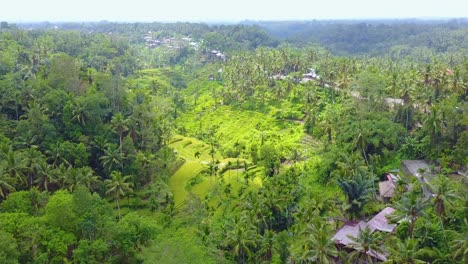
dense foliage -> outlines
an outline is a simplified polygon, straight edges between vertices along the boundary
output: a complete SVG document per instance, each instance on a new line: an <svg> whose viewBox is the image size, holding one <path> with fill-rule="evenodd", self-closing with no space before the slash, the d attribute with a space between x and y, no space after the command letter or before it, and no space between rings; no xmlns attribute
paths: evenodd
<svg viewBox="0 0 468 264"><path fill-rule="evenodd" d="M381 24L323 23L313 22L288 33L281 28L290 26L290 22L262 25L278 36L291 38L289 42L277 40L259 26L149 23L124 24L108 23L11 25L2 21L0 34L0 263L342 263L380 262L369 251L387 255L387 263L467 263L468 222L466 170L468 163L468 68L466 23L454 21L446 24L394 23ZM352 249L337 247L331 236L342 225L341 220L367 220L386 206L396 208L391 220L399 223L395 233L383 234L364 229L351 241ZM426 159L438 176L426 183L401 172L394 195L389 201L378 199L378 184L390 171L395 172L403 159ZM342 54L368 54L364 57L341 57ZM310 34L310 39L297 34Z"/></svg>

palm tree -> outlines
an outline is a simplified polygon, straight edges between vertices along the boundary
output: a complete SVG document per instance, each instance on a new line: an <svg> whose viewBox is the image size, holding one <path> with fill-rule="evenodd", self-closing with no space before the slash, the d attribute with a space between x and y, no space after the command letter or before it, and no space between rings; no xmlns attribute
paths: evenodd
<svg viewBox="0 0 468 264"><path fill-rule="evenodd" d="M438 177L429 183L426 183L429 190L433 193L434 205L437 213L439 217L444 218L446 214L447 207L452 206L453 208L453 202L460 198L459 197L455 190L452 182L447 176L439 175Z"/></svg>
<svg viewBox="0 0 468 264"><path fill-rule="evenodd" d="M461 259L463 263L468 263L468 221L465 217L464 222L464 223L461 229L461 232L454 232L456 231L451 232L453 236L453 239L450 244L452 252L452 256L457 260Z"/></svg>
<svg viewBox="0 0 468 264"><path fill-rule="evenodd" d="M102 166L109 171L109 172L114 170L115 169L120 167L120 170L123 171L123 156L122 154L116 146L115 144L106 143L106 148L102 151L104 151L104 155L103 156L99 158L102 162Z"/></svg>
<svg viewBox="0 0 468 264"><path fill-rule="evenodd" d="M256 228L251 224L246 215L242 215L240 220L237 216L233 223L227 225L226 242L227 244L232 250L233 255L237 258L238 263L246 263L246 257L249 258L252 256L252 248L257 245L256 241L257 235Z"/></svg>
<svg viewBox="0 0 468 264"><path fill-rule="evenodd" d="M364 230L360 229L357 237L348 236L353 241L347 246L353 249L353 252L349 256L350 259L353 260L357 259L361 261L362 260L366 263L374 263L376 256L382 254L383 250L381 247L383 241L382 238L381 233L377 232L373 233L369 227L366 227Z"/></svg>
<svg viewBox="0 0 468 264"><path fill-rule="evenodd" d="M306 238L303 240L299 240L297 244L292 246L292 258L300 262L311 263L322 263L326 264L330 263L334 263L334 258L338 257L338 251L336 248L334 240L331 239L331 227L327 224L321 221L320 217L316 217L313 222L308 224L299 234Z"/></svg>
<svg viewBox="0 0 468 264"><path fill-rule="evenodd" d="M274 246L275 244L276 233L274 231L270 230L266 230L262 237L261 235L260 242L260 249L259 253L262 260L267 262L270 263L272 258L273 252L275 248Z"/></svg>
<svg viewBox="0 0 468 264"><path fill-rule="evenodd" d="M351 217L360 216L362 210L365 204L370 201L372 196L373 186L373 180L366 178L362 173L351 179L344 179L338 180L338 184L341 189L347 198L348 207L347 211L350 213Z"/></svg>
<svg viewBox="0 0 468 264"><path fill-rule="evenodd" d="M118 135L119 133L119 144L120 150L122 147L122 141L123 135L128 129L128 119L125 119L121 112L119 112L113 116L111 120L111 123L114 128L117 129Z"/></svg>
<svg viewBox="0 0 468 264"><path fill-rule="evenodd" d="M5 198L7 193L15 191L15 189L11 183L11 179L10 179L8 174L6 174L3 172L3 168L0 167L0 196L3 198Z"/></svg>
<svg viewBox="0 0 468 264"><path fill-rule="evenodd" d="M75 101L72 107L72 121L76 121L77 122L83 126L86 126L86 121L88 118L88 112L85 105L80 101Z"/></svg>
<svg viewBox="0 0 468 264"><path fill-rule="evenodd" d="M41 169L42 164L46 163L45 162L45 158L43 154L36 148L30 147L32 148L27 149L24 153L26 165L27 177L30 189L31 187L32 189L33 183L38 173Z"/></svg>
<svg viewBox="0 0 468 264"><path fill-rule="evenodd" d="M359 132L355 139L354 138L353 144L355 149L360 149L365 160L367 166L369 166L368 158L367 156L366 149L367 149L369 144L368 141L367 137L361 129L359 129Z"/></svg>
<svg viewBox="0 0 468 264"><path fill-rule="evenodd" d="M360 154L355 152L350 154L344 152L339 154L339 156L336 162L337 168L333 173L335 177L336 176L347 179L364 174L368 171L368 167L367 167L365 162Z"/></svg>
<svg viewBox="0 0 468 264"><path fill-rule="evenodd" d="M111 195L115 200L117 205L119 217L121 220L120 204L119 202L121 197L125 196L128 193L132 192L132 183L127 181L132 177L130 175L124 176L122 176L121 172L116 171L112 171L111 174L112 179L109 179L105 180L105 184L107 188L106 195Z"/></svg>
<svg viewBox="0 0 468 264"><path fill-rule="evenodd" d="M396 213L391 217L393 220L400 221L409 222L409 227L408 231L410 237L413 238L413 234L416 222L418 218L422 216L426 217L427 215L424 210L427 208L428 204L426 199L404 196L400 202L395 203Z"/></svg>
<svg viewBox="0 0 468 264"><path fill-rule="evenodd" d="M387 247L390 251L390 255L388 259L388 263L397 264L417 264L421 263L422 264L427 263L417 258L420 251L417 241L413 239L407 239L406 241L402 241L396 238L388 243Z"/></svg>
<svg viewBox="0 0 468 264"><path fill-rule="evenodd" d="M36 185L44 190L48 191L50 184L55 183L57 183L58 179L57 175L54 172L53 165L50 165L46 163L42 163L39 170L36 178L34 182Z"/></svg>
<svg viewBox="0 0 468 264"><path fill-rule="evenodd" d="M64 163L68 165L70 165L68 161L67 160L63 158L64 152L65 154L65 150L64 148L60 142L57 142L57 143L51 146L49 150L46 150L46 153L48 157L48 161L53 163L52 164L55 166L57 166Z"/></svg>
<svg viewBox="0 0 468 264"><path fill-rule="evenodd" d="M27 168L25 163L25 159L23 158L22 153L13 151L10 147L4 156L4 173L6 173L10 178L18 181L25 184L26 186L25 172Z"/></svg>
<svg viewBox="0 0 468 264"><path fill-rule="evenodd" d="M94 187L100 182L98 176L96 176L93 170L89 167L84 167L80 168L74 168L70 169L64 184L68 185L68 189L72 192L76 190L78 186L83 186L87 188L88 190L93 191Z"/></svg>
<svg viewBox="0 0 468 264"><path fill-rule="evenodd" d="M443 120L442 114L437 105L433 105L431 109L430 113L427 117L424 123L424 127L428 132L431 140L431 144L434 148L437 143L437 139L440 138L441 132L442 132Z"/></svg>

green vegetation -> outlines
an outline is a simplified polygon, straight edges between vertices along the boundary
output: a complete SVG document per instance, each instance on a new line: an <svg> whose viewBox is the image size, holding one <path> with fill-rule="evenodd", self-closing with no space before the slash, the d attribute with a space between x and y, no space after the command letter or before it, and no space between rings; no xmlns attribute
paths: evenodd
<svg viewBox="0 0 468 264"><path fill-rule="evenodd" d="M31 31L5 22L0 30L0 263L343 263L379 263L385 257L388 263L466 263L468 220L466 181L468 161L468 68L466 22L368 24L336 22L306 22L285 32L292 22L262 23L258 26L142 23L133 24L95 23L62 23L57 31L30 24ZM394 233L382 233L363 227L345 248L331 238L349 220L365 222L386 207L395 209L389 220L398 224ZM425 159L430 165L415 177L399 172L402 160ZM379 198L379 182L386 180L389 172L396 174L393 197Z"/></svg>

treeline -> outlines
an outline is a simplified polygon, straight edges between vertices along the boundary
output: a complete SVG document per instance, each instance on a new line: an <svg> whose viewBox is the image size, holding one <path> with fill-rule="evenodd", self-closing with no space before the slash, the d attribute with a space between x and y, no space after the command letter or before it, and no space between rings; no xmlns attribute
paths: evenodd
<svg viewBox="0 0 468 264"><path fill-rule="evenodd" d="M247 24L254 24L266 29L272 35L284 39L293 44L301 46L315 43L325 47L337 55L351 56L355 55L378 56L384 55L390 52L394 53L400 50L407 52L431 52L435 53L454 52L465 53L468 46L467 34L468 22L462 19L445 21L393 20L349 21L324 21L284 22L252 22Z"/></svg>

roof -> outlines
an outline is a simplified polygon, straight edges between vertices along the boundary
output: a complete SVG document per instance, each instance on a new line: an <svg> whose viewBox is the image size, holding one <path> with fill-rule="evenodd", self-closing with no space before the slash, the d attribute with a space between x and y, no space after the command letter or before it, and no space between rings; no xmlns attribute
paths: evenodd
<svg viewBox="0 0 468 264"><path fill-rule="evenodd" d="M385 198L389 198L393 197L394 192L396 187L394 183L393 182L388 180L389 181L385 181L379 182L379 188L380 196Z"/></svg>
<svg viewBox="0 0 468 264"><path fill-rule="evenodd" d="M337 243L344 245L347 245L353 242L350 236L353 237L357 237L360 229L363 230L368 226L364 221L361 221L357 222L349 222L345 223L345 225L336 232L332 239L333 240Z"/></svg>
<svg viewBox="0 0 468 264"><path fill-rule="evenodd" d="M421 169L425 171L426 172L425 175L431 172L430 166L429 165L426 161L422 160L403 160L402 163L403 168L405 171L405 172L417 177L418 177L420 173L419 172Z"/></svg>
<svg viewBox="0 0 468 264"><path fill-rule="evenodd" d="M378 230L384 232L393 232L396 226L396 224L389 224L388 222L387 215L390 215L394 213L395 209L390 207L387 207L384 209L376 215L370 220L367 223L373 231Z"/></svg>

